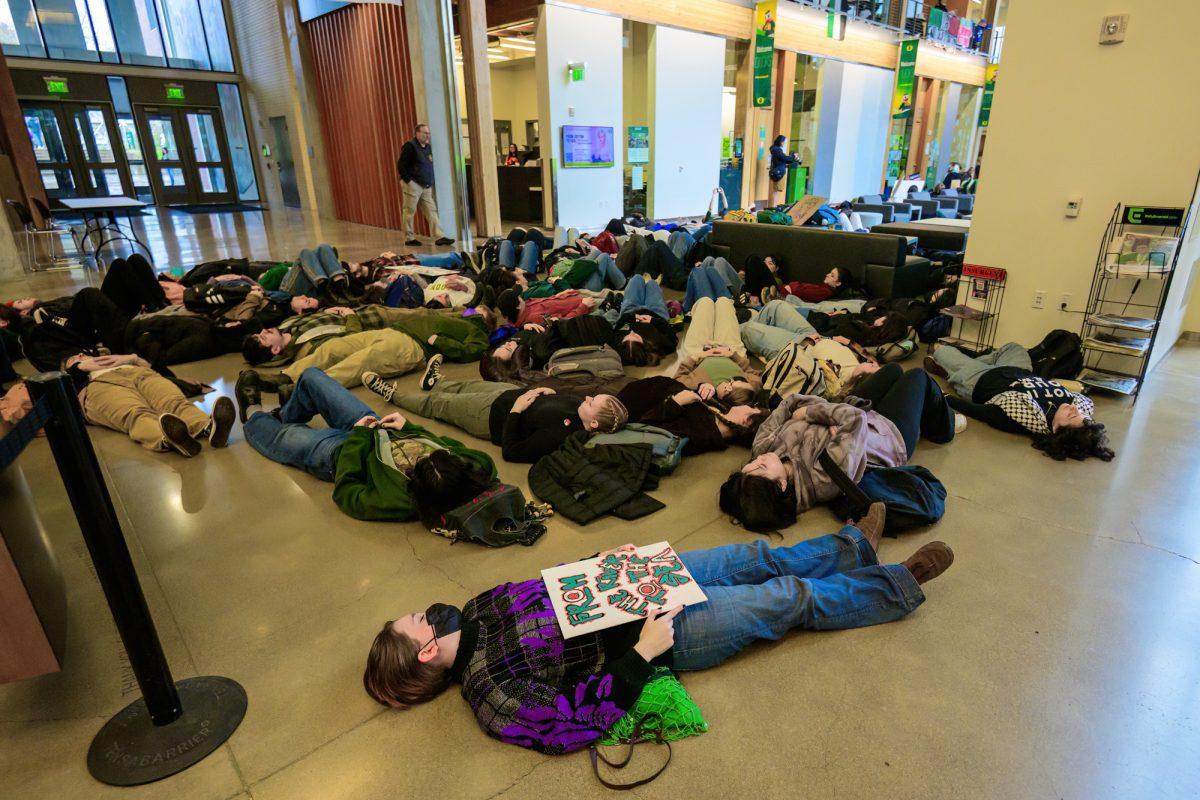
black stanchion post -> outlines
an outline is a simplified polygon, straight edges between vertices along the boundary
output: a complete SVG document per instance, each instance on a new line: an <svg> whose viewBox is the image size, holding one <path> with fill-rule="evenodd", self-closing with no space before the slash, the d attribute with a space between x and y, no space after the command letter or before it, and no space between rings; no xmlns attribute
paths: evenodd
<svg viewBox="0 0 1200 800"><path fill-rule="evenodd" d="M174 682L86 428L73 384L65 372L39 373L27 381L33 402L46 398L52 414L44 429L84 539L143 697L122 710L99 731L88 753L88 768L97 780L116 785L133 785L159 780L195 764L227 740L243 718L247 702L243 688L232 680L214 675Z"/></svg>

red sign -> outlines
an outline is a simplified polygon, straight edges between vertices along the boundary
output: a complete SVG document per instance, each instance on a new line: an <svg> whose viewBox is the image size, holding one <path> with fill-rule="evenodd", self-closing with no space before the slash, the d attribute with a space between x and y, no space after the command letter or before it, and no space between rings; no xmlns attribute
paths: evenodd
<svg viewBox="0 0 1200 800"><path fill-rule="evenodd" d="M964 264L962 268L962 275L965 277L977 278L989 281L996 282L1005 281L1007 273L1004 269L971 264Z"/></svg>

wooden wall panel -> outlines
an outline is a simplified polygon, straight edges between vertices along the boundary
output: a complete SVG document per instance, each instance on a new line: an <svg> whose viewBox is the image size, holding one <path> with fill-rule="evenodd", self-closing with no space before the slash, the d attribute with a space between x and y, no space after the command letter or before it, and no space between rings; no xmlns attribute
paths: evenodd
<svg viewBox="0 0 1200 800"><path fill-rule="evenodd" d="M407 33L402 7L389 4L356 4L304 23L309 37L335 213L339 219L385 228L401 229L402 191L395 165L404 142L410 139L418 118L409 61ZM416 228L420 234L429 233L422 216L417 214Z"/></svg>
<svg viewBox="0 0 1200 800"><path fill-rule="evenodd" d="M737 39L749 39L752 32L753 18L753 8L739 6L717 0L658 0L654 3L643 0L570 0L563 5L606 12L627 19L652 24L660 24Z"/></svg>
<svg viewBox="0 0 1200 800"><path fill-rule="evenodd" d="M893 33L862 23L850 22L847 27L845 40L829 39L826 34L826 15L813 9L788 2L779 3L779 17L775 38L775 47L811 55L826 56L841 60L892 69L896 69L898 57L898 45Z"/></svg>

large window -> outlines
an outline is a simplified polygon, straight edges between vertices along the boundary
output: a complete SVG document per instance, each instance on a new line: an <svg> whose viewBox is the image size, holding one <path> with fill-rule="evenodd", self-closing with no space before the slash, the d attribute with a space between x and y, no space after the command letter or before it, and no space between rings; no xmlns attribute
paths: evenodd
<svg viewBox="0 0 1200 800"><path fill-rule="evenodd" d="M222 84L217 85L218 93L226 137L230 153L238 197L242 201L259 199L253 163L253 156L243 115L239 90L236 84Z"/></svg>
<svg viewBox="0 0 1200 800"><path fill-rule="evenodd" d="M222 0L0 0L0 41L5 55L221 71L233 71L234 67Z"/></svg>

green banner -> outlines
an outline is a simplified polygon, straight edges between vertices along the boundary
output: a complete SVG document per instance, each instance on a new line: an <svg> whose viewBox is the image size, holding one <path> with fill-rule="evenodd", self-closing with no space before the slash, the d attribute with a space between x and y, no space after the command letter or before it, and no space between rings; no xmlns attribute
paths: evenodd
<svg viewBox="0 0 1200 800"><path fill-rule="evenodd" d="M978 126L982 128L988 128L995 86L995 81L997 69L997 65L993 64L987 67L986 74L986 78L983 95L981 102Z"/></svg>
<svg viewBox="0 0 1200 800"><path fill-rule="evenodd" d="M911 137L915 86L915 66L919 39L908 39L901 42L891 113L891 128L888 143L887 178L889 182L898 180L907 161Z"/></svg>
<svg viewBox="0 0 1200 800"><path fill-rule="evenodd" d="M753 82L753 107L770 107L772 103L771 88L774 58L774 38L777 15L777 0L764 0L757 4L755 11Z"/></svg>

